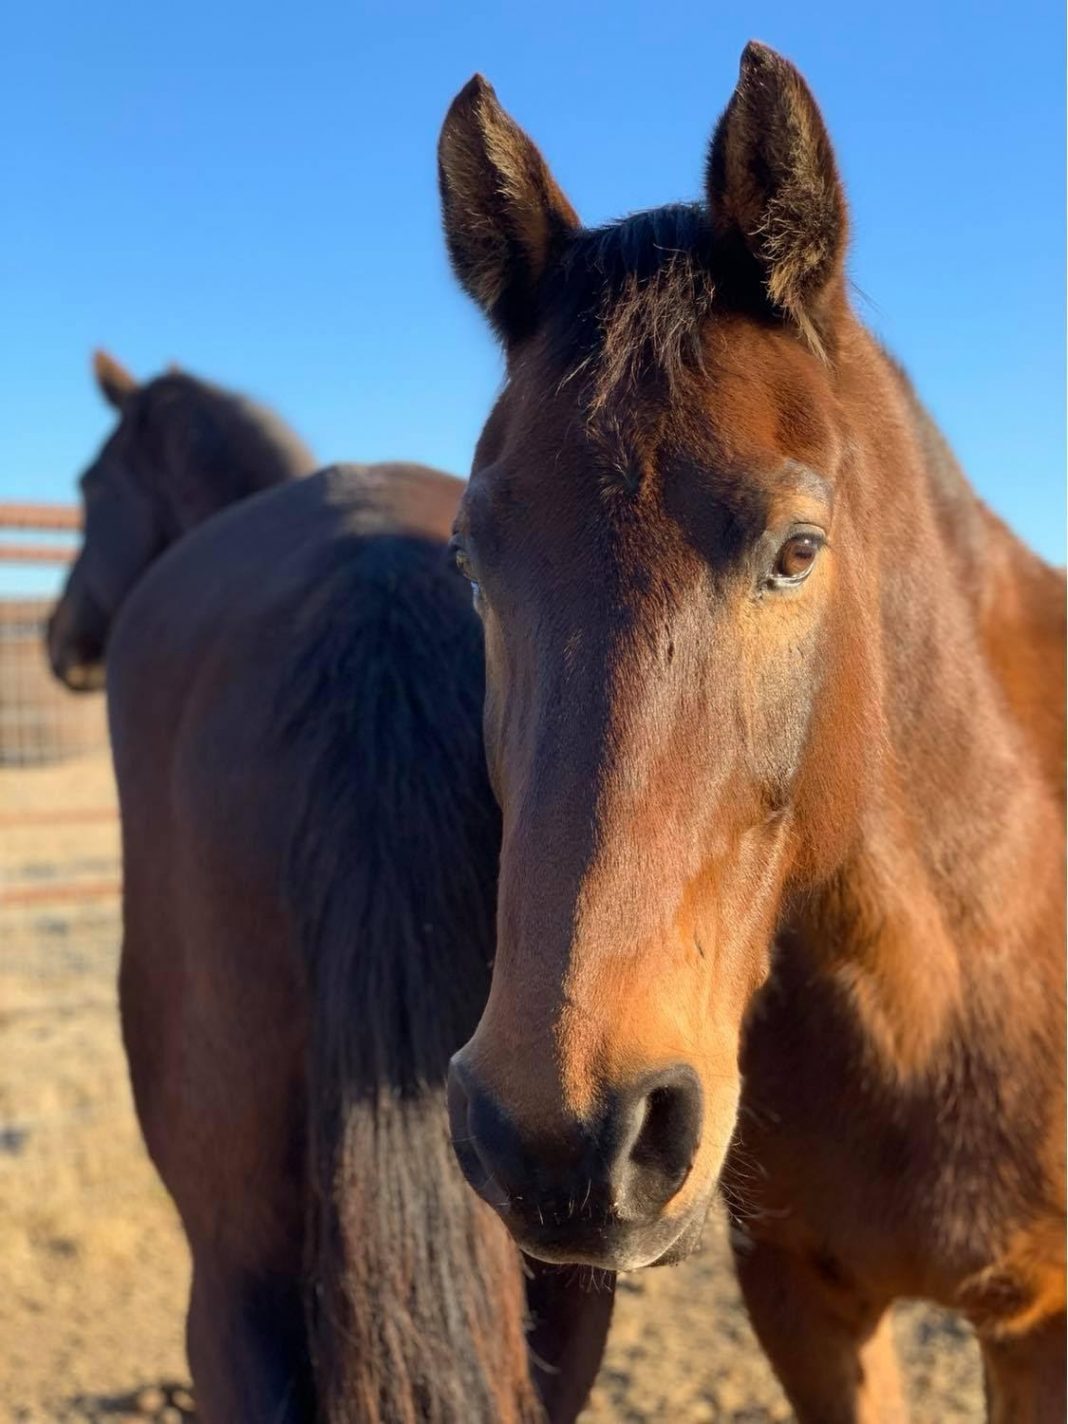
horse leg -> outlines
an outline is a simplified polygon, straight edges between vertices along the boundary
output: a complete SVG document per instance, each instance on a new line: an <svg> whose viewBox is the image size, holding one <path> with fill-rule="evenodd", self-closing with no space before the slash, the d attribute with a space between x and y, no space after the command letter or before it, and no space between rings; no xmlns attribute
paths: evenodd
<svg viewBox="0 0 1068 1424"><path fill-rule="evenodd" d="M187 1323L187 1347L196 1389L198 1417L206 1424L225 1424L237 1420L258 1424L309 1424L315 1417L314 1391L308 1358L300 1280L263 1277L225 1267L205 1250L194 1250L193 1284Z"/></svg>
<svg viewBox="0 0 1068 1424"><path fill-rule="evenodd" d="M1045 1319L1025 1334L998 1338L980 1337L986 1380L989 1424L1062 1424L1068 1416L1068 1401L1066 1397L1066 1317L1063 1313Z"/></svg>
<svg viewBox="0 0 1068 1424"><path fill-rule="evenodd" d="M905 1424L908 1414L885 1305L862 1302L838 1283L829 1283L819 1271L789 1251L737 1235L735 1239L735 1265L751 1322L801 1424Z"/></svg>
<svg viewBox="0 0 1068 1424"><path fill-rule="evenodd" d="M580 1268L551 1266L525 1256L527 1306L530 1319L528 1342L533 1378L550 1424L573 1424L587 1400L602 1359L614 1303L615 1274L596 1272L596 1279L584 1278Z"/></svg>
<svg viewBox="0 0 1068 1424"><path fill-rule="evenodd" d="M305 1420L314 1417L300 1284L304 1209L301 1103L303 1043L299 993L288 984L280 951L272 965L264 937L215 934L187 920L193 909L208 905L207 897L194 897L163 923L151 905L142 925L141 902L127 895L127 927L120 980L123 1030L138 1117L149 1153L178 1210L193 1259L194 1275L187 1319L187 1342L194 1389L202 1419L216 1423Z"/></svg>

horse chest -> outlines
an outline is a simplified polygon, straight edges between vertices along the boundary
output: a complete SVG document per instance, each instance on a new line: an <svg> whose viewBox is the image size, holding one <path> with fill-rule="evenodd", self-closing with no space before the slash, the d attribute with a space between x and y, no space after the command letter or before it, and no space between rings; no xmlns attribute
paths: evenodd
<svg viewBox="0 0 1068 1424"><path fill-rule="evenodd" d="M992 1107L996 1100L959 1081L892 1082L880 1072L853 1024L845 1020L830 996L811 986L804 1002L773 987L750 1019L742 1050L743 1090L739 1128L725 1174L728 1193L747 1232L804 1256L827 1279L872 1296L922 1295L949 1304L958 1303L962 1284L1003 1261L1017 1223L1027 1218L1041 1186L1004 1167L1027 1157Z"/></svg>

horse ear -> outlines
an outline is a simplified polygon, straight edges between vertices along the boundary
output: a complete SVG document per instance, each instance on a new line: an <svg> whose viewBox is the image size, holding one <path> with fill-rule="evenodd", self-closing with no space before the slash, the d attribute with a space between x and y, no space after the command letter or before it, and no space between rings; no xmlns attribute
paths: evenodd
<svg viewBox="0 0 1068 1424"><path fill-rule="evenodd" d="M462 286L486 314L506 345L517 341L534 329L538 313L538 285L551 260L581 223L532 141L502 109L491 86L478 74L455 97L444 122L438 146L439 181L446 241L453 268Z"/></svg>
<svg viewBox="0 0 1068 1424"><path fill-rule="evenodd" d="M112 406L121 411L126 401L138 388L138 384L132 375L119 363L102 349L94 352L92 363L94 375L100 389L105 398Z"/></svg>
<svg viewBox="0 0 1068 1424"><path fill-rule="evenodd" d="M816 334L822 305L833 288L842 286L847 224L844 197L826 127L811 92L795 67L768 47L750 41L742 55L738 84L712 138L707 167L707 194L713 228L719 238L740 240L751 261L755 259L766 297L778 309L794 318L810 338Z"/></svg>

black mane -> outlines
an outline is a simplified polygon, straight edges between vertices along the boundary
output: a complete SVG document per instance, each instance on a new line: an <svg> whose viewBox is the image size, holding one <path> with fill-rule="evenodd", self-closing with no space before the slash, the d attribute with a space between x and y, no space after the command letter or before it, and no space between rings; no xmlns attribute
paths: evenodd
<svg viewBox="0 0 1068 1424"><path fill-rule="evenodd" d="M697 203L678 203L637 212L594 229L583 229L571 239L558 269L564 295L588 305L592 298L620 299L632 277L647 282L682 257L691 266L711 276L712 234L705 207Z"/></svg>
<svg viewBox="0 0 1068 1424"><path fill-rule="evenodd" d="M557 265L547 276L542 299L554 355L568 377L589 371L594 377L593 404L598 407L651 366L673 384L688 367L700 361L700 333L711 308L715 285L713 236L706 209L700 204L675 204L637 213L603 227L579 232L569 242Z"/></svg>
<svg viewBox="0 0 1068 1424"><path fill-rule="evenodd" d="M180 523L186 527L243 498L289 479L310 473L317 466L314 457L294 431L273 412L248 399L183 372L171 372L148 383L138 397L139 418L148 457L141 465L142 474L160 485L159 492L176 505Z"/></svg>

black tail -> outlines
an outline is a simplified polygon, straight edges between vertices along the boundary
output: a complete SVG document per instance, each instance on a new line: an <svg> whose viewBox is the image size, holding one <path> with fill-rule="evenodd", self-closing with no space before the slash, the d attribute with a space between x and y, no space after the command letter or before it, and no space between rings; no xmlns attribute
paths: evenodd
<svg viewBox="0 0 1068 1424"><path fill-rule="evenodd" d="M305 950L312 1010L309 1094L309 1322L322 1415L333 1424L492 1424L541 1418L526 1362L522 1263L502 1225L462 1182L448 1139L443 1091L448 1060L474 1029L489 987L499 832L497 811L486 780L481 738L482 658L480 628L440 546L412 539L380 536L340 546L296 635L287 738L298 739L309 774L288 860L289 902L300 907L298 930Z"/></svg>

